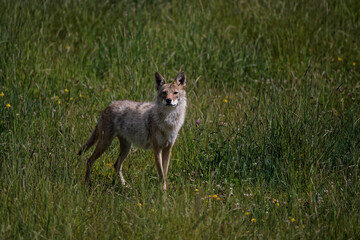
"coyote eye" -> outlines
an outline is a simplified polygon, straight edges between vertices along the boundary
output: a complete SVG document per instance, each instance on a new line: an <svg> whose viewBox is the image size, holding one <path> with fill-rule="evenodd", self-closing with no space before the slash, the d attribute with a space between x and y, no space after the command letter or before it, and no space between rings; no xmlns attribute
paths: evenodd
<svg viewBox="0 0 360 240"><path fill-rule="evenodd" d="M179 93L178 92L174 92L175 95Z"/></svg>

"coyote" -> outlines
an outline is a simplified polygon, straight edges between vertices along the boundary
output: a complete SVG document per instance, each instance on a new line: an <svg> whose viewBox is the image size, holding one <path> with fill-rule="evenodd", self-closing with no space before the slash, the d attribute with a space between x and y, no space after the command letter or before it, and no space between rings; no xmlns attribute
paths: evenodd
<svg viewBox="0 0 360 240"><path fill-rule="evenodd" d="M123 185L127 185L122 173L122 165L130 150L132 144L143 149L153 148L159 179L163 184L162 189L166 191L167 182L167 178L171 152L179 131L185 120L186 104L186 94L185 90L186 80L186 76L184 72L180 72L173 83L167 83L164 77L156 71L155 75L157 94L154 102L136 102L127 100L119 101L114 101L106 108L102 111L95 129L90 137L80 150L78 154L79 156L97 142L94 153L88 158L85 179L86 184L90 182L91 169L94 163L110 145L115 137L119 138L120 146L120 153L114 167Z"/></svg>

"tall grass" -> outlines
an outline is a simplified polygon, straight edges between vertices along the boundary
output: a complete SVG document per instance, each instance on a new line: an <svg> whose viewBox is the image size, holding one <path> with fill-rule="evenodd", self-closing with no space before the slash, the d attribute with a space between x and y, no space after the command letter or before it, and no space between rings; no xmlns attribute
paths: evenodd
<svg viewBox="0 0 360 240"><path fill-rule="evenodd" d="M0 0L0 126L0 239L41 239L45 238L86 239L147 239L174 238L183 239L256 238L275 239L294 238L356 239L360 237L359 163L360 159L360 82L359 1L353 1L202 1L12 1ZM170 188L165 194L160 190L152 152L134 149L124 165L124 175L131 188L123 188L112 167L119 150L118 141L95 163L92 176L93 187L90 192L83 182L86 157L78 159L76 152L89 136L96 123L100 111L114 99L151 100L154 96L154 72L158 71L168 78L175 77L179 70L184 70L188 75L187 93L189 102L186 120L174 147L170 169Z"/></svg>

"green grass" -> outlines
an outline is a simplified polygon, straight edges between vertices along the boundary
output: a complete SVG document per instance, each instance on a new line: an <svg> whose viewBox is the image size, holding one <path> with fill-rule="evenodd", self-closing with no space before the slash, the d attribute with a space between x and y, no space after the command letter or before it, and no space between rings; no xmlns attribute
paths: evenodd
<svg viewBox="0 0 360 240"><path fill-rule="evenodd" d="M236 239L360 239L360 40L360 2L348 0L310 1L203 1L29 1L12 1L0 0L0 94L0 168L0 239L7 239ZM155 89L154 72L158 71L168 78L175 77L179 70L184 70L188 77L187 91L188 105L186 120L174 147L169 176L171 185L165 194L160 190L152 151L134 150L125 162L123 172L132 189L123 189L112 167L119 150L118 141L95 163L92 176L93 187L90 192L84 183L85 162L90 153L78 160L76 153L89 136L96 123L100 111L114 99L150 100L154 98Z"/></svg>

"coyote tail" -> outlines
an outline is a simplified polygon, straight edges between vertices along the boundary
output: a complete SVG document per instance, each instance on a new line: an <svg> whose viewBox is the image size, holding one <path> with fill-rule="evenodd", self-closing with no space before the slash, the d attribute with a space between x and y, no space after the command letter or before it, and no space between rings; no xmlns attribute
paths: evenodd
<svg viewBox="0 0 360 240"><path fill-rule="evenodd" d="M78 155L80 155L85 152L95 144L99 137L99 135L98 124L97 124L89 139L87 141L81 148L78 153Z"/></svg>

